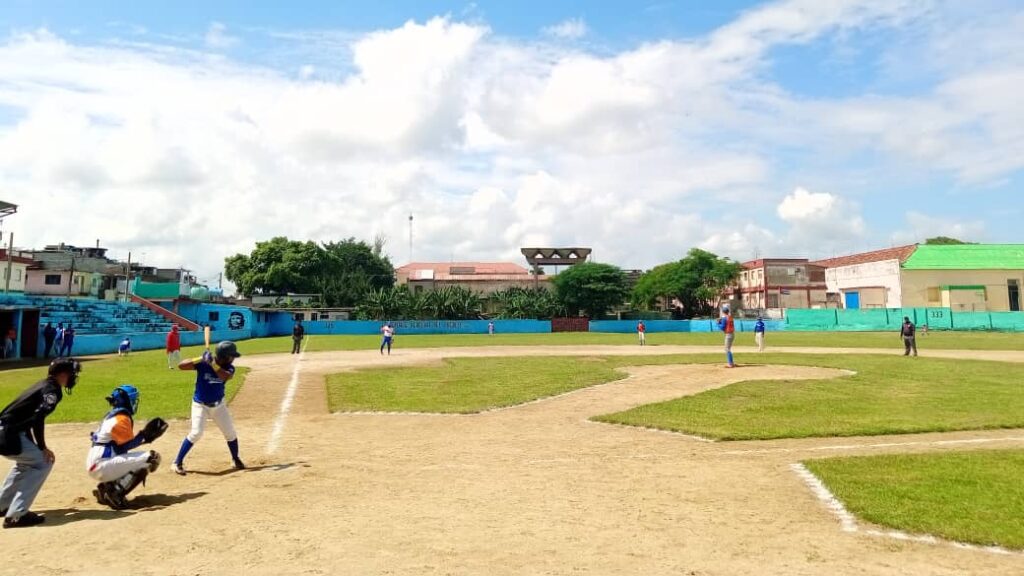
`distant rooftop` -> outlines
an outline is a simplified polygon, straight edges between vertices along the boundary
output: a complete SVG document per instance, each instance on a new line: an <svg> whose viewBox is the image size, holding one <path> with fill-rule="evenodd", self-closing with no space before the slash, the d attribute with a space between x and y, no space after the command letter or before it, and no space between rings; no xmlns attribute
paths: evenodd
<svg viewBox="0 0 1024 576"><path fill-rule="evenodd" d="M811 262L813 264L827 268L831 268L891 260L898 260L901 264L907 261L918 247L916 244L897 247L850 255Z"/></svg>
<svg viewBox="0 0 1024 576"><path fill-rule="evenodd" d="M444 280L491 281L528 279L532 278L529 270L519 264L504 262L415 262L396 268L397 275L406 277L409 281L428 280L440 281ZM539 279L544 279L543 274Z"/></svg>
<svg viewBox="0 0 1024 576"><path fill-rule="evenodd" d="M1024 270L1024 244L966 244L964 245L921 245L905 262L903 267L907 270Z"/></svg>

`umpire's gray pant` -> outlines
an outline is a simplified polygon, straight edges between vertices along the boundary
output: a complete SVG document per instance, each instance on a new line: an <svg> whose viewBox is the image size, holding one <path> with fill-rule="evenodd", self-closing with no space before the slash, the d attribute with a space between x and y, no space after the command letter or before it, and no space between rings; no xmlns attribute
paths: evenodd
<svg viewBox="0 0 1024 576"><path fill-rule="evenodd" d="M18 519L29 510L52 469L52 465L46 461L44 454L29 438L26 433L22 433L20 437L22 445L22 452L16 455L4 457L14 461L15 465L4 482L0 494L0 510L7 509L6 518Z"/></svg>

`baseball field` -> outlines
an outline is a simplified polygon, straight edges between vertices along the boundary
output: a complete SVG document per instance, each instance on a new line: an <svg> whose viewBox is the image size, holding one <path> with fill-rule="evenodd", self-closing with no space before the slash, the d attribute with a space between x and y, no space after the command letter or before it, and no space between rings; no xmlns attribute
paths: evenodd
<svg viewBox="0 0 1024 576"><path fill-rule="evenodd" d="M48 519L42 527L3 532L5 550L18 561L0 568L0 574L106 573L113 566L133 574L807 574L1021 574L1024 565L1024 335L939 333L920 338L921 358L904 358L896 334L773 334L763 355L740 336L736 369L724 368L718 334L649 334L649 346L637 347L633 335L581 334L471 336L399 336L392 356L382 356L373 337L309 336L302 355L287 354L292 342L284 338L240 342L239 376L228 390L247 470L234 471L216 426L193 449L186 477L174 476L166 466L185 433L192 386L191 374L169 369L161 352L86 359L79 386L50 419L46 435L58 461L34 508ZM140 422L157 415L171 420L170 432L154 444L166 464L137 491L132 509L117 512L96 504L84 465L89 433L106 409L105 394L126 381L142 390ZM44 374L41 368L0 371L0 399L5 402Z"/></svg>

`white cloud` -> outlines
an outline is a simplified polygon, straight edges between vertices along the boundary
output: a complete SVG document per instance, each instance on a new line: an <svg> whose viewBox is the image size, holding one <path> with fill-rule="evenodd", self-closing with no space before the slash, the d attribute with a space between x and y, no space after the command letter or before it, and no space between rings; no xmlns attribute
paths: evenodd
<svg viewBox="0 0 1024 576"><path fill-rule="evenodd" d="M900 243L913 243L924 242L927 238L939 236L951 237L970 242L976 242L985 241L987 237L985 223L980 220L964 220L953 218L931 216L917 211L910 211L905 214L906 224L905 228L893 236Z"/></svg>
<svg viewBox="0 0 1024 576"><path fill-rule="evenodd" d="M777 208L778 217L789 226L787 242L791 246L801 246L805 252L842 251L855 250L857 245L866 237L867 227L859 207L852 202L840 196L826 192L812 192L799 187L783 199Z"/></svg>
<svg viewBox="0 0 1024 576"><path fill-rule="evenodd" d="M208 28L205 37L205 43L208 48L215 49L227 49L236 45L241 41L238 37L227 34L227 26L219 22L212 22Z"/></svg>
<svg viewBox="0 0 1024 576"><path fill-rule="evenodd" d="M889 233L870 228L844 172L804 179L800 167L826 154L878 153L928 178L940 171L967 180L1003 179L1019 170L1024 127L1011 97L1024 86L1019 63L993 62L949 75L917 95L809 99L793 96L764 77L773 46L807 42L837 29L899 25L920 13L919 3L837 2L777 2L746 13L718 31L690 41L656 41L600 55L556 42L515 41L494 36L486 26L440 18L360 35L326 33L289 39L308 43L300 58L277 70L237 62L218 54L228 29L212 27L211 53L159 46L75 44L44 30L12 37L0 44L0 108L19 111L14 120L0 124L0 191L23 209L5 223L23 244L103 242L121 254L145 252L156 264L194 266L204 278L216 275L226 255L250 249L254 241L276 235L324 240L385 233L396 263L408 258L407 215L415 213L415 252L417 259L520 259L519 246L548 243L592 246L599 260L640 268L682 256L692 246L703 246L736 257L821 255L888 244ZM323 40L344 62L307 58ZM799 182L844 194L790 188L782 182ZM887 187L886 179L873 175L871 186Z"/></svg>
<svg viewBox="0 0 1024 576"><path fill-rule="evenodd" d="M547 27L543 29L544 34L557 38L567 40L577 40L582 38L588 34L589 28L583 19L579 18L573 18L561 22L555 25Z"/></svg>

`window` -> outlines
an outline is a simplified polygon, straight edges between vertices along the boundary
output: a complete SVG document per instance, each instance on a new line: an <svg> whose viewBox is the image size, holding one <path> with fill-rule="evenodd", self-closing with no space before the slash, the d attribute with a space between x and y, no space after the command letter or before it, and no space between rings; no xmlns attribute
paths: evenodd
<svg viewBox="0 0 1024 576"><path fill-rule="evenodd" d="M314 313L311 313L311 321L317 321L318 319L318 315L316 312L312 312Z"/></svg>
<svg viewBox="0 0 1024 576"><path fill-rule="evenodd" d="M1008 286L1009 304L1010 311L1021 311L1020 292L1020 287L1017 279L1009 279L1007 282Z"/></svg>
<svg viewBox="0 0 1024 576"><path fill-rule="evenodd" d="M15 280L17 281L21 281L22 279L22 270L18 268L15 272Z"/></svg>
<svg viewBox="0 0 1024 576"><path fill-rule="evenodd" d="M779 293L767 293L767 308L779 308Z"/></svg>
<svg viewBox="0 0 1024 576"><path fill-rule="evenodd" d="M55 274L46 274L44 280L45 285L61 285L61 275Z"/></svg>
<svg viewBox="0 0 1024 576"><path fill-rule="evenodd" d="M215 311L210 311L208 314L208 320L211 322L218 322L219 320L219 312Z"/></svg>

